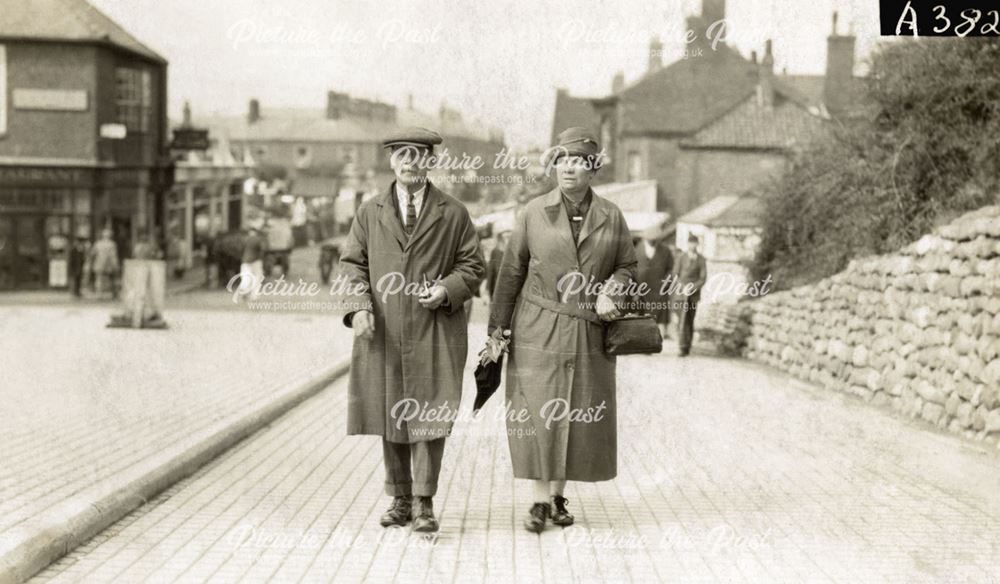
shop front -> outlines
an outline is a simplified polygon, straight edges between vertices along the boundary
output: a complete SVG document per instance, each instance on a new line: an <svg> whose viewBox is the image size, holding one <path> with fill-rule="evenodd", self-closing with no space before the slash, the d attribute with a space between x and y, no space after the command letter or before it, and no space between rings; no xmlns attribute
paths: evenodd
<svg viewBox="0 0 1000 584"><path fill-rule="evenodd" d="M145 168L132 169L26 166L0 166L0 290L24 290L50 287L59 288L68 286L68 253L74 238L82 238L90 243L97 239L103 229L110 229L121 259L129 257L138 232L158 225L162 219L157 216L157 201L154 194L161 186L156 182L157 174Z"/></svg>
<svg viewBox="0 0 1000 584"><path fill-rule="evenodd" d="M91 239L94 231L94 205L95 175L93 169L72 168L20 167L0 167L0 290L29 289L66 285L66 263L69 246L73 236Z"/></svg>

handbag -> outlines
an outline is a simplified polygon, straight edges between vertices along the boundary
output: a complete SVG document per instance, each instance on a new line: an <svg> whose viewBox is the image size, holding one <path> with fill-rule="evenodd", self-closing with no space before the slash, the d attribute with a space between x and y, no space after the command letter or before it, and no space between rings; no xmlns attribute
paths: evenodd
<svg viewBox="0 0 1000 584"><path fill-rule="evenodd" d="M604 347L605 353L612 356L638 354L655 354L662 352L663 340L658 326L654 316L647 314L627 314L605 324Z"/></svg>

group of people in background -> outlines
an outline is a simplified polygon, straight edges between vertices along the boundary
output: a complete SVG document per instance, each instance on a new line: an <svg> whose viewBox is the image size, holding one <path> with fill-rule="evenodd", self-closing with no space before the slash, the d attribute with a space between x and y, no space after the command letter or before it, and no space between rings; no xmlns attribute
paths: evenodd
<svg viewBox="0 0 1000 584"><path fill-rule="evenodd" d="M693 337L695 317L701 289L707 278L705 258L700 254L698 237L692 234L688 238L686 247L682 250L675 249L665 239L648 236L636 240L637 282L645 284L643 288L646 292L642 297L636 299L643 311L654 316L665 339L673 337L671 323L672 315L676 315L676 324L679 355L683 357L690 353ZM688 288L692 293L679 293Z"/></svg>
<svg viewBox="0 0 1000 584"><path fill-rule="evenodd" d="M75 298L82 298L85 289L89 289L99 297L109 297L115 301L118 297L123 266L123 260L127 257L140 260L166 260L175 278L182 278L190 262L186 257L180 238L172 235L167 239L165 253L155 237L146 229L139 229L130 255L123 257L128 251L120 252L121 243L114 239L114 232L109 228L104 228L96 241L92 243L85 237L77 237L69 247L67 257L67 271L70 294Z"/></svg>

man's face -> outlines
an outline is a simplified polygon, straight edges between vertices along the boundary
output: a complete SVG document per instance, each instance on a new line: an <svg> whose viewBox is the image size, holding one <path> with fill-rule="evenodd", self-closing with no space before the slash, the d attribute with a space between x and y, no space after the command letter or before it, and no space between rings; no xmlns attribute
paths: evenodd
<svg viewBox="0 0 1000 584"><path fill-rule="evenodd" d="M560 188L565 191L572 192L577 192L585 190L589 187L593 179L595 172L583 157L568 155L559 158L555 163L557 174L557 181Z"/></svg>
<svg viewBox="0 0 1000 584"><path fill-rule="evenodd" d="M413 186L418 187L426 182L427 171L433 161L432 154L429 148L406 145L391 148L390 165L395 174L397 181L408 187Z"/></svg>

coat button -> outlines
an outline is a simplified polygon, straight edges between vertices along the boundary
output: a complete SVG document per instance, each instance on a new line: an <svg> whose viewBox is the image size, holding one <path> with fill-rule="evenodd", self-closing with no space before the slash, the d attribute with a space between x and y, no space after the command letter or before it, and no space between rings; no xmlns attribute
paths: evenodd
<svg viewBox="0 0 1000 584"><path fill-rule="evenodd" d="M566 368L570 370L574 369L574 364L573 362L569 362L566 364Z"/></svg>

